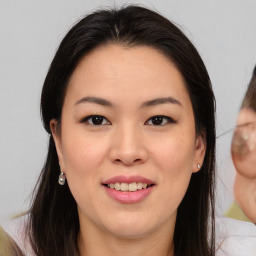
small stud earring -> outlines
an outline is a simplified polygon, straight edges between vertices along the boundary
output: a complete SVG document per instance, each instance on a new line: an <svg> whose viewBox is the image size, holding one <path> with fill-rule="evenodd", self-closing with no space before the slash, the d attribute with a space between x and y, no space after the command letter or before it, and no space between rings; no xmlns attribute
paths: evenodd
<svg viewBox="0 0 256 256"><path fill-rule="evenodd" d="M201 168L201 167L199 163L197 165L198 170L199 169Z"/></svg>
<svg viewBox="0 0 256 256"><path fill-rule="evenodd" d="M61 172L58 179L58 183L61 185L64 185L66 180L66 178L65 173Z"/></svg>

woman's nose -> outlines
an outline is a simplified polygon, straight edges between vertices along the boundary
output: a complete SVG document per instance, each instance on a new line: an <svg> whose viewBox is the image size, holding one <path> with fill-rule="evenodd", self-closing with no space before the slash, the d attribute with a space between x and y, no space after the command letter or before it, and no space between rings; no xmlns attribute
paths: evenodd
<svg viewBox="0 0 256 256"><path fill-rule="evenodd" d="M143 137L138 127L125 127L121 128L118 128L113 135L110 152L110 158L112 162L122 164L128 166L132 166L132 165L144 163L148 158L148 154L145 146Z"/></svg>

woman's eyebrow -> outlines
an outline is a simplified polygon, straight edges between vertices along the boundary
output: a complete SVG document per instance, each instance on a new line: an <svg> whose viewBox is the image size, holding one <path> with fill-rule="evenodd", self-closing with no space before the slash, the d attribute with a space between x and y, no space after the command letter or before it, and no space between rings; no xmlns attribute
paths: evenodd
<svg viewBox="0 0 256 256"><path fill-rule="evenodd" d="M92 97L86 97L82 98L75 103L75 105L77 105L81 103L86 103L86 102L98 104L103 106L107 106L112 107L113 105L112 103L107 100L103 99L104 98Z"/></svg>
<svg viewBox="0 0 256 256"><path fill-rule="evenodd" d="M172 98L174 97L164 97L162 98L158 98L147 101L143 103L142 103L141 107L147 107L154 106L156 105L169 103L178 105L182 106L182 105L179 100ZM105 99L97 97L83 97L74 104L77 105L81 103L86 103L86 102L98 104L104 106L114 107L113 106L113 104L109 101Z"/></svg>
<svg viewBox="0 0 256 256"><path fill-rule="evenodd" d="M142 104L141 107L148 107L157 105L162 104L170 103L175 104L182 106L181 102L176 99L172 97L165 97L161 98L158 98L147 101Z"/></svg>

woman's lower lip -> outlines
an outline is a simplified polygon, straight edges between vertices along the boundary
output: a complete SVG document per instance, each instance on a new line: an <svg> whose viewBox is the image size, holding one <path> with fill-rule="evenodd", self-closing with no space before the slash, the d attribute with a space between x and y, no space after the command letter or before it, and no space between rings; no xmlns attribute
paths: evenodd
<svg viewBox="0 0 256 256"><path fill-rule="evenodd" d="M119 202L129 204L133 203L137 203L141 201L145 198L151 193L154 186L149 187L145 189L138 190L133 192L127 191L128 192L124 192L109 188L110 187L103 186L110 197L114 199Z"/></svg>

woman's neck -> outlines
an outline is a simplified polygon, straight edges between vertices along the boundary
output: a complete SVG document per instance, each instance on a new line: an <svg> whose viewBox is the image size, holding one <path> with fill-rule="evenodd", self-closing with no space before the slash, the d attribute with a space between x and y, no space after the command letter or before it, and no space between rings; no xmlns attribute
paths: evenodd
<svg viewBox="0 0 256 256"><path fill-rule="evenodd" d="M113 256L119 255L126 256L130 255L137 256L156 256L154 255L163 256L174 256L174 248L173 239L174 227L167 227L163 225L158 231L154 231L144 236L131 238L117 236L108 233L98 229L94 227L90 227L87 225L86 229L81 228L78 238L78 242L79 254L81 256L98 256L96 255Z"/></svg>

